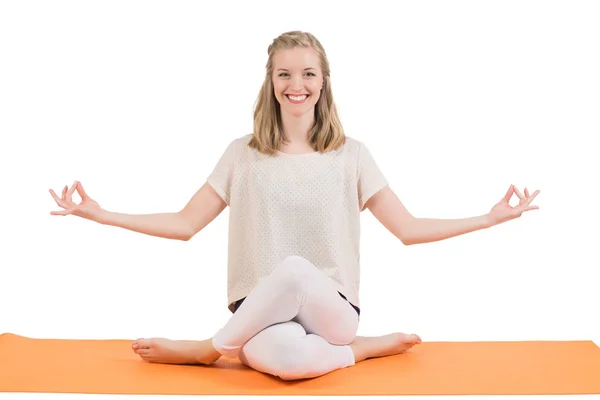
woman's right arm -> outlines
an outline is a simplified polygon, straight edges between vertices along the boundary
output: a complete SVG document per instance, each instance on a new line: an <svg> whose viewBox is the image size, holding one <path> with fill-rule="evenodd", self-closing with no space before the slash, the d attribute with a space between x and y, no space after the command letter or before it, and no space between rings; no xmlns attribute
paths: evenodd
<svg viewBox="0 0 600 400"><path fill-rule="evenodd" d="M168 213L137 215L116 213L105 211L101 212L97 222L107 225L115 226L154 236L185 241L189 240L217 217L225 208L226 204L210 185L206 182L196 193L188 203L179 213Z"/></svg>
<svg viewBox="0 0 600 400"><path fill-rule="evenodd" d="M180 212L174 213L146 214L126 214L113 212L102 209L96 202L87 195L80 182L76 182L67 193L66 186L60 199L51 189L50 192L60 206L66 210L52 212L51 215L66 215L73 214L106 225L118 227L153 236L186 241L190 239L218 216L227 205L207 182L201 187L184 208ZM71 200L71 195L76 188L83 201L78 205Z"/></svg>
<svg viewBox="0 0 600 400"><path fill-rule="evenodd" d="M136 214L128 214L113 212L102 209L92 216L91 220L106 225L118 227L152 236L185 241L189 240L192 236L189 222L179 213Z"/></svg>
<svg viewBox="0 0 600 400"><path fill-rule="evenodd" d="M207 181L196 193L183 209L178 213L187 223L190 227L191 231L190 235L187 240L191 239L195 235L216 218L227 206L227 204L212 187Z"/></svg>

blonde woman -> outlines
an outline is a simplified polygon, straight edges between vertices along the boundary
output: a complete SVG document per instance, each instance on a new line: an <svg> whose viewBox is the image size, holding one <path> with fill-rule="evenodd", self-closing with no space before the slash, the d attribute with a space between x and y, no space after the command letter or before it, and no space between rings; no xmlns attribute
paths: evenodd
<svg viewBox="0 0 600 400"><path fill-rule="evenodd" d="M135 340L131 347L143 360L156 363L185 364L212 364L222 356L236 357L253 369L288 380L317 377L370 358L399 354L420 343L422 339L416 334L395 333L379 337L356 337L360 317L359 286L359 216L367 208L391 232L406 245L440 240L488 227L518 217L525 211L537 208L529 205L538 192L523 195L512 185L502 200L486 215L459 220L415 219L402 205L364 144L345 135L333 100L328 59L320 42L310 33L295 31L282 34L269 46L265 77L254 112L254 133L236 138L228 145L206 182L180 212L148 215L119 214L104 210L85 192L81 183L76 181L70 189L65 187L60 198L50 189L52 195L63 211L53 211L53 215L75 215L104 224L171 239L188 240L215 219L226 207L230 206L228 265L228 308L233 314L228 322L210 338L197 342L152 338ZM513 208L507 203L514 192L520 197L520 204ZM76 189L83 201L79 204L73 203L71 197Z"/></svg>

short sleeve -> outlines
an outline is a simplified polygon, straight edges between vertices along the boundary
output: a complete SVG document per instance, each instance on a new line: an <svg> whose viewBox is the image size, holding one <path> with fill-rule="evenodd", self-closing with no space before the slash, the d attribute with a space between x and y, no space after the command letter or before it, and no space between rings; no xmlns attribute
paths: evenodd
<svg viewBox="0 0 600 400"><path fill-rule="evenodd" d="M209 177L208 175L207 181L223 200L230 206L230 196L233 177L235 155L234 152L234 145L235 141L232 141L221 156Z"/></svg>
<svg viewBox="0 0 600 400"><path fill-rule="evenodd" d="M358 189L359 211L364 211L366 204L371 197L384 187L388 185L388 182L366 146L361 141L358 153L358 177L357 181Z"/></svg>

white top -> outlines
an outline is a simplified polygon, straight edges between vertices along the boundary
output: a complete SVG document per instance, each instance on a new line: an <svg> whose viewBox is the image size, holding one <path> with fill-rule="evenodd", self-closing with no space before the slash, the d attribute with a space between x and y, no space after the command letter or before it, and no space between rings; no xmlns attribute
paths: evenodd
<svg viewBox="0 0 600 400"><path fill-rule="evenodd" d="M275 156L268 156L246 146L253 135L249 134L231 141L207 181L229 206L228 279L228 309L233 312L233 303L244 297L287 256L296 255L306 258L333 280L337 288L352 304L359 307L360 257L360 214L369 198L389 184L364 144L347 136L345 144L337 150L326 153L317 152L292 155L280 152Z"/></svg>

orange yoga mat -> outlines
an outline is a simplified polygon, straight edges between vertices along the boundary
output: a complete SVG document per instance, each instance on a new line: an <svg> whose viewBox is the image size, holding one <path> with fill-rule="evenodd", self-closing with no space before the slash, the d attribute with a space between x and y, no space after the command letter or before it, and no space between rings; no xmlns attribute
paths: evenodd
<svg viewBox="0 0 600 400"><path fill-rule="evenodd" d="M11 334L1 334L0 339L0 392L40 392L102 394L225 395L504 395L600 394L600 348L591 341L462 342L424 342L401 355L366 360L351 367L341 369L320 377L298 381L284 381L248 368L236 359L222 358L211 366L172 365L147 363L131 351L132 340L90 340L34 339Z"/></svg>

